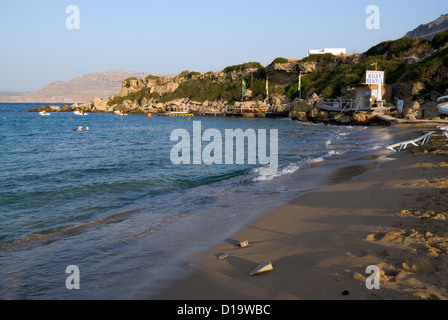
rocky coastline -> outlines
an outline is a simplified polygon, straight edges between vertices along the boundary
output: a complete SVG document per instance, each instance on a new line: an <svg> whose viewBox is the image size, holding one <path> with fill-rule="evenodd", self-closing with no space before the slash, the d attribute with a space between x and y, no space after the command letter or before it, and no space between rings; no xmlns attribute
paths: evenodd
<svg viewBox="0 0 448 320"><path fill-rule="evenodd" d="M439 108L442 104L437 101L439 97L448 95L448 31L439 34L432 40L403 38L393 41L385 41L360 54L334 56L330 54L309 56L302 59L292 59L278 58L266 67L257 62L252 62L226 67L222 71L201 73L186 70L174 76L156 76L150 74L144 78L131 77L122 81L121 89L108 98L95 98L88 103L59 106L49 105L42 106L29 112L71 112L76 111L110 113L116 112L132 114L139 113L153 113L164 114L172 112L187 112L196 115L260 117L290 117L294 120L305 122L345 125L375 125L384 124L377 114L397 119L412 120L440 120ZM367 111L349 112L342 110L325 110L319 102L326 98L338 100L355 98L354 86L364 85L366 70L372 69L372 64L385 72L386 85L390 88L390 95L381 106L382 110L372 109ZM402 100L404 106L401 114L397 114L397 100ZM302 84L299 95L299 83Z"/></svg>

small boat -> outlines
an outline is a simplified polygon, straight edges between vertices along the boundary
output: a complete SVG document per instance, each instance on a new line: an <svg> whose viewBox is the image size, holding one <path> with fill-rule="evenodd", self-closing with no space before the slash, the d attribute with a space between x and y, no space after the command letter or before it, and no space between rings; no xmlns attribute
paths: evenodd
<svg viewBox="0 0 448 320"><path fill-rule="evenodd" d="M114 111L114 114L117 115L124 115L122 112L118 111Z"/></svg>
<svg viewBox="0 0 448 320"><path fill-rule="evenodd" d="M444 117L448 116L448 104L445 104L439 107L438 108L439 113L441 116L441 118L446 118Z"/></svg>
<svg viewBox="0 0 448 320"><path fill-rule="evenodd" d="M50 116L50 113L47 113L46 111L43 111L39 112L40 115L45 116Z"/></svg>
<svg viewBox="0 0 448 320"><path fill-rule="evenodd" d="M441 96L443 97L439 97L437 100L437 102L441 103L442 102L446 100L448 100L448 96Z"/></svg>
<svg viewBox="0 0 448 320"><path fill-rule="evenodd" d="M72 112L76 115L79 115L84 116L88 114L86 113L85 113L82 111L76 111Z"/></svg>

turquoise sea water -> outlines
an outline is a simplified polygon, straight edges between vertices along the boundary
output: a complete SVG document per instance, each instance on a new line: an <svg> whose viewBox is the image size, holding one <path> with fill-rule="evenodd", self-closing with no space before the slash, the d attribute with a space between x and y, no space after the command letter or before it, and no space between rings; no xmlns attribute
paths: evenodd
<svg viewBox="0 0 448 320"><path fill-rule="evenodd" d="M72 113L53 113L46 117L26 112L43 104L0 104L0 158L1 162L0 197L0 299L113 299L140 297L149 297L157 285L170 277L166 272L188 269L188 252L205 249L226 237L249 221L310 189L321 186L317 179L298 179L317 166L324 166L327 161L348 154L361 154L381 147L384 142L380 131L362 127L345 127L303 124L287 119L254 119L211 117L163 117L140 115L119 116L111 114L92 114L77 116ZM170 152L175 143L169 139L174 129L183 129L192 132L193 121L201 121L202 130L213 128L222 132L226 129L278 129L279 168L275 176L262 176L259 172L260 164L205 165L174 165L170 159ZM79 266L81 276L81 289L67 290L65 268L70 265ZM77 132L78 126L89 127L89 131Z"/></svg>

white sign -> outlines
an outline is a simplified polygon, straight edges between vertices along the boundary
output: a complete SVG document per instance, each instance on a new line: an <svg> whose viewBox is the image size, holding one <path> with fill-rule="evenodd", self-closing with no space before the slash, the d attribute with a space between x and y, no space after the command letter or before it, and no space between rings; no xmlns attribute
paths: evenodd
<svg viewBox="0 0 448 320"><path fill-rule="evenodd" d="M369 84L373 84L377 85L380 84L384 84L384 71L366 71L366 83Z"/></svg>

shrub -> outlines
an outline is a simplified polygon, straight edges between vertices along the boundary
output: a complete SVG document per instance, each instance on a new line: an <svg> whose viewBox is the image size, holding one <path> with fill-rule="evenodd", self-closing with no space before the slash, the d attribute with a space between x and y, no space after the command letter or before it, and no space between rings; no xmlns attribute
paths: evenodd
<svg viewBox="0 0 448 320"><path fill-rule="evenodd" d="M151 93L149 94L149 98L155 99L159 99L160 97L160 93L156 92Z"/></svg>
<svg viewBox="0 0 448 320"><path fill-rule="evenodd" d="M439 33L435 36L431 42L431 47L435 49L438 49L448 42L448 31L444 31L444 32Z"/></svg>
<svg viewBox="0 0 448 320"><path fill-rule="evenodd" d="M351 65L342 63L338 59L333 61L339 61L337 65L329 65L326 63L315 71L309 74L303 75L301 83L302 98L308 97L315 93L328 98L335 98L341 96L342 92L342 89L350 85L361 83L365 74L365 63L360 63ZM299 96L298 85L298 80L295 80L285 88L285 94L291 101ZM323 60L330 58L329 56Z"/></svg>
<svg viewBox="0 0 448 320"><path fill-rule="evenodd" d="M281 57L279 57L275 59L272 63L280 63L278 64L284 63L288 63L288 59Z"/></svg>
<svg viewBox="0 0 448 320"><path fill-rule="evenodd" d="M385 41L369 49L365 54L366 57L373 56L382 56L388 52L388 59L398 58L404 56L408 51L413 50L417 50L421 47L425 47L429 46L429 41L425 39L402 38L392 41Z"/></svg>
<svg viewBox="0 0 448 320"><path fill-rule="evenodd" d="M178 88L173 92L168 93L162 96L159 100L161 102L166 102L177 99L186 98L196 101L201 102L208 100L225 100L229 101L238 99L238 95L241 96L241 88L238 82L225 82L219 83L212 81L208 76L203 79L186 81L180 84Z"/></svg>
<svg viewBox="0 0 448 320"><path fill-rule="evenodd" d="M313 54L306 57L301 60L304 62L311 62L326 63L332 61L336 58L336 56L330 53L326 53L324 54Z"/></svg>
<svg viewBox="0 0 448 320"><path fill-rule="evenodd" d="M415 63L409 67L407 72L403 79L404 81L415 82L421 82L425 84L425 89L419 94L425 95L435 91L442 93L445 91L448 86L448 48L441 51Z"/></svg>
<svg viewBox="0 0 448 320"><path fill-rule="evenodd" d="M223 73L228 73L234 71L245 71L243 70L258 68L256 69L265 68L258 62L247 62L247 63L236 65L226 67L223 71L225 72Z"/></svg>
<svg viewBox="0 0 448 320"><path fill-rule="evenodd" d="M189 70L185 70L181 72L178 76L180 78L184 77L190 73L190 71Z"/></svg>
<svg viewBox="0 0 448 320"><path fill-rule="evenodd" d="M158 80L160 77L149 74L145 79Z"/></svg>
<svg viewBox="0 0 448 320"><path fill-rule="evenodd" d="M190 79L193 77L191 76L198 75L202 75L200 74L202 73L193 71L191 72L187 70L186 70L184 71L180 74L179 73L179 78L183 78Z"/></svg>

